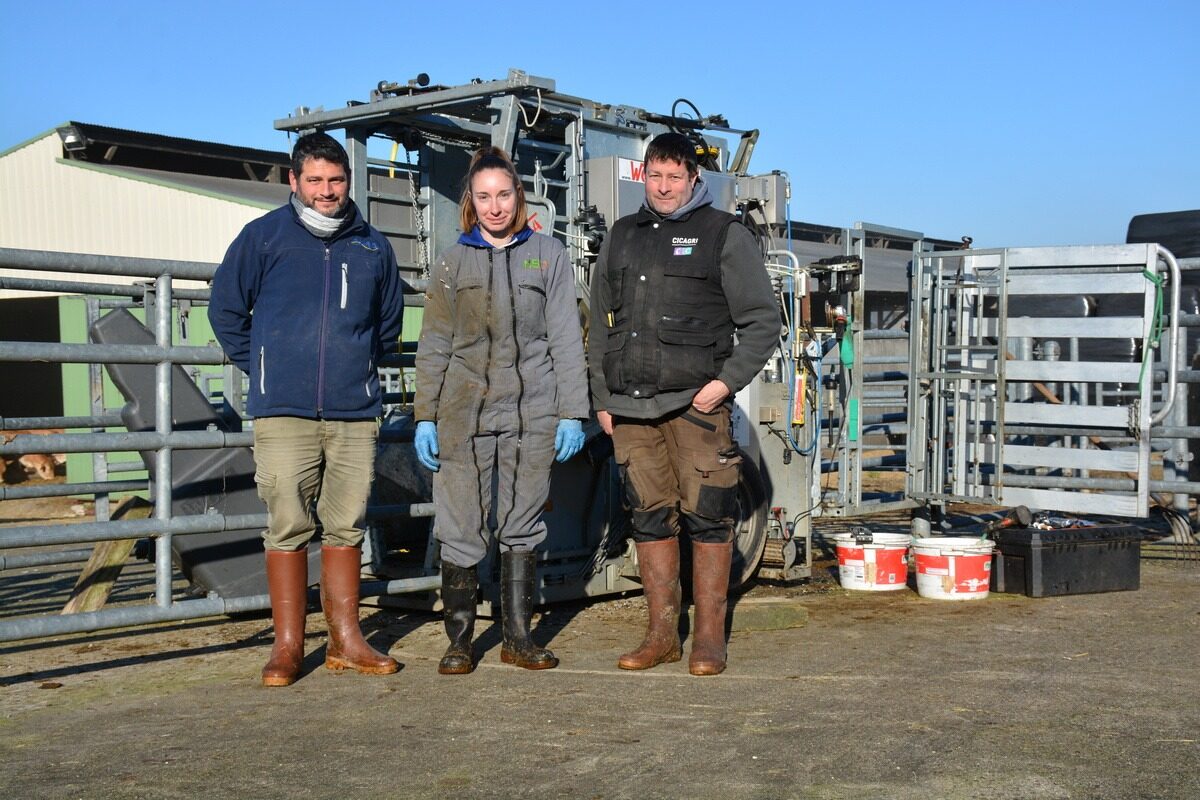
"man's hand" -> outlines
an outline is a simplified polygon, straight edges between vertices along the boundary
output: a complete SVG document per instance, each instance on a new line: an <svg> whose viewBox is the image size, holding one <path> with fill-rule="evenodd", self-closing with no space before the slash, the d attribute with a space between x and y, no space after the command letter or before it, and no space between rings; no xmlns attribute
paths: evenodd
<svg viewBox="0 0 1200 800"><path fill-rule="evenodd" d="M613 422L611 414L606 411L596 411L597 419L602 429L607 435L611 436L613 429Z"/></svg>
<svg viewBox="0 0 1200 800"><path fill-rule="evenodd" d="M692 405L699 411L706 414L711 413L718 408L723 401L730 395L730 390L721 380L714 379L701 388L693 398Z"/></svg>

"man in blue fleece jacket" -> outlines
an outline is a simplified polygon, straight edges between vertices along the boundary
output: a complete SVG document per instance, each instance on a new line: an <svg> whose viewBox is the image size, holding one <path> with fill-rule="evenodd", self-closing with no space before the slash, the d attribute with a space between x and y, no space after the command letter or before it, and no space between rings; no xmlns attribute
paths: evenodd
<svg viewBox="0 0 1200 800"><path fill-rule="evenodd" d="M254 418L256 483L268 510L268 529L263 533L276 643L262 675L265 686L286 686L297 680L302 662L307 588L307 545L320 521L323 536L321 598L329 629L326 667L372 674L396 673L397 661L371 648L362 635L358 616L361 552L382 404L377 362L397 342L403 314L402 285L390 242L365 221L349 196L350 165L344 148L326 133L301 136L292 152L290 203L248 224L231 245L213 280L208 318L227 357L251 378L246 410Z"/></svg>

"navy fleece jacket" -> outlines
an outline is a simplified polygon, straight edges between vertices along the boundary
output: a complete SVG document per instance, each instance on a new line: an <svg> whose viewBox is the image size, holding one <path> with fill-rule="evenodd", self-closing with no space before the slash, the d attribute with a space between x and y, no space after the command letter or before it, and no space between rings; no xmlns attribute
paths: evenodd
<svg viewBox="0 0 1200 800"><path fill-rule="evenodd" d="M290 203L248 224L234 241L214 276L208 315L217 338L230 360L250 376L247 410L251 417L295 416L313 419L362 419L380 416L382 409L377 364L384 352L393 349L401 328L403 310L402 287L392 247L385 237L364 221L352 202L347 224L328 241L318 238L302 225Z"/></svg>

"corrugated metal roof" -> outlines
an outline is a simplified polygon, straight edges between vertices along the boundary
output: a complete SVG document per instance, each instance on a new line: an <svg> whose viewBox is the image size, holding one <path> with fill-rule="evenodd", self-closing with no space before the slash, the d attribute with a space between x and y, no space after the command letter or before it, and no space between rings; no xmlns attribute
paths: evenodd
<svg viewBox="0 0 1200 800"><path fill-rule="evenodd" d="M77 128L85 137L89 145L93 144L99 146L99 152L104 153L110 146L145 151L156 151L240 162L249 162L287 167L290 163L290 155L285 152L238 146L159 134L111 127L71 120L68 125Z"/></svg>

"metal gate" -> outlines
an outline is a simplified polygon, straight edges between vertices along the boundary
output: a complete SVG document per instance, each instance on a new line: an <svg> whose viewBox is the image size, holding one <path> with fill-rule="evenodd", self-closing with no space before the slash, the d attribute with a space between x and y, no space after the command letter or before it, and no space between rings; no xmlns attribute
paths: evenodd
<svg viewBox="0 0 1200 800"><path fill-rule="evenodd" d="M82 432L17 436L9 443L0 442L0 455L90 453L100 457L96 479L88 482L0 488L0 499L79 495L97 498L97 521L12 527L0 529L0 570L68 563L86 557L86 550L46 550L50 547L148 538L154 542L155 586L154 602L69 614L30 615L0 621L0 641L4 641L269 609L270 602L266 592L227 596L212 592L203 597L182 598L174 589L173 539L263 528L266 523L266 512L239 513L223 508L224 486L201 497L182 495L179 483L191 480L180 467L188 453L250 447L254 434L220 430L211 425L187 431L173 401L189 381L176 371L183 365L220 365L225 359L218 347L175 345L181 300L206 302L209 289L175 287L175 279L210 281L216 264L6 249L0 247L0 266L9 269L150 279L150 283L133 286L72 280L3 277L0 288L111 296L118 299L88 302L91 313L141 306L145 311L153 343L74 343L0 342L0 361L41 361L92 365L93 414L85 417L0 418L0 429L63 428ZM98 368L102 366L141 364L153 370L153 398L146 403L150 419L141 429L118 432L110 429L128 425L127 414L104 408ZM114 493L147 491L154 505L152 519L109 520L105 500ZM363 596L434 590L441 582L434 573L391 580L362 582ZM108 452L142 451L151 479L108 480L108 474L117 471L103 460ZM413 503L402 506L373 506L367 514L372 520L392 516L431 516L432 504ZM225 371L226 397L233 403L242 383L228 367ZM384 363L405 364L405 356L391 355ZM399 402L403 398L385 394L385 402ZM17 549L37 549L30 553L11 554Z"/></svg>
<svg viewBox="0 0 1200 800"><path fill-rule="evenodd" d="M922 254L914 263L911 304L909 414L912 431L909 454L908 494L925 503L971 502L1078 513L1146 517L1151 486L1151 427L1167 417L1176 393L1180 275L1174 256L1156 244L1127 245L997 249ZM1155 384L1155 363L1166 377L1166 385Z"/></svg>

